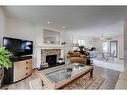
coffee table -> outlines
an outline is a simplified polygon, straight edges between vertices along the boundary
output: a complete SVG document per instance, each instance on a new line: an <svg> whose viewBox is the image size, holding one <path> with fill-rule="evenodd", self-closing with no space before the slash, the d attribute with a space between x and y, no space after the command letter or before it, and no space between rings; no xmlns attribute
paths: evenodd
<svg viewBox="0 0 127 95"><path fill-rule="evenodd" d="M77 64L78 63L74 64L75 63L68 65L63 65L47 69L46 69L39 71L38 72L42 81L43 84L50 89L61 89L66 85L74 81L75 80L79 79L80 78L86 74L90 73L90 78L94 77L93 76L93 66L89 66Z"/></svg>

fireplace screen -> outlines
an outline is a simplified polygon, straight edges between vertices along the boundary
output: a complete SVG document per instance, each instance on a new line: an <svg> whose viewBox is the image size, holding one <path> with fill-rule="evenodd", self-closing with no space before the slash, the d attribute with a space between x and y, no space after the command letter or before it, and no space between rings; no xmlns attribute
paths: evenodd
<svg viewBox="0 0 127 95"><path fill-rule="evenodd" d="M47 55L46 58L46 62L47 62L49 66L55 66L57 62L56 63L57 57L57 55Z"/></svg>

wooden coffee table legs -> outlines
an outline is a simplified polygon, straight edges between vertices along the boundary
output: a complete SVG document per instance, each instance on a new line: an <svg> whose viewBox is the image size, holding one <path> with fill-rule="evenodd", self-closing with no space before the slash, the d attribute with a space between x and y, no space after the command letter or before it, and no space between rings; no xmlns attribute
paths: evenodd
<svg viewBox="0 0 127 95"><path fill-rule="evenodd" d="M93 67L90 72L90 78L93 78Z"/></svg>
<svg viewBox="0 0 127 95"><path fill-rule="evenodd" d="M44 83L41 79L42 85L43 88L44 84Z"/></svg>

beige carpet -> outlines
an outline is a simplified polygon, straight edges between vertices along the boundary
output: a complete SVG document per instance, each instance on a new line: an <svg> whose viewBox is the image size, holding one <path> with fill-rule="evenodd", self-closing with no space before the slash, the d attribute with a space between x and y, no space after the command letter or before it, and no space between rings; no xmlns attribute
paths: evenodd
<svg viewBox="0 0 127 95"><path fill-rule="evenodd" d="M88 74L87 77L85 74L85 76L76 81L75 81L71 84L65 86L64 88L65 90L80 89L99 89L105 80L105 79L99 76L94 76L94 77L90 79ZM48 89L45 85L42 87L40 78L38 78L29 82L30 89L34 89L32 90L37 89Z"/></svg>

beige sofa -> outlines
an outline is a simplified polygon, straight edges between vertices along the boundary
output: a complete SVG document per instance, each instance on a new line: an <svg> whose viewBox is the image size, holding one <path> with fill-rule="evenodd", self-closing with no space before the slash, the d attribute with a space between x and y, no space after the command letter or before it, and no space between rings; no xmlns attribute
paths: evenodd
<svg viewBox="0 0 127 95"><path fill-rule="evenodd" d="M119 78L116 85L115 89L127 89L127 72L122 72L121 74L120 72Z"/></svg>
<svg viewBox="0 0 127 95"><path fill-rule="evenodd" d="M73 52L69 51L67 54L67 59L69 59L70 63L76 63L87 64L87 59L86 55L81 54L78 52Z"/></svg>

